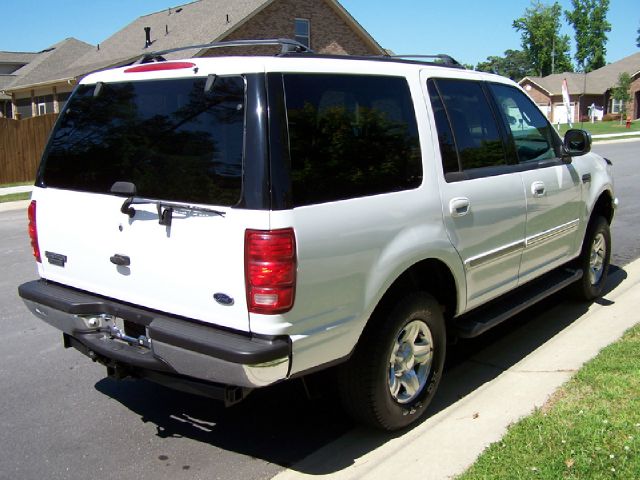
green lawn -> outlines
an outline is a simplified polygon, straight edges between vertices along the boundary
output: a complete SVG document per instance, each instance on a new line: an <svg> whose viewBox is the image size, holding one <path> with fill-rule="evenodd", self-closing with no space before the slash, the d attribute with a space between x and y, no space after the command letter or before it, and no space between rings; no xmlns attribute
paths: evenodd
<svg viewBox="0 0 640 480"><path fill-rule="evenodd" d="M580 123L574 123L572 128L582 128L588 131L593 135L611 134L622 133L637 132L640 136L640 120L637 120L631 123L631 128L627 129L624 123L622 124L618 121L599 122L593 123L585 122L584 124ZM559 132L562 136L569 128L568 124L561 124Z"/></svg>
<svg viewBox="0 0 640 480"><path fill-rule="evenodd" d="M511 426L503 439L489 447L469 470L457 480L496 479L640 479L640 324L627 332L621 340L606 348L594 359L588 363L540 409L528 417Z"/></svg>
<svg viewBox="0 0 640 480"><path fill-rule="evenodd" d="M12 183L0 184L0 188L12 187L19 186L32 186L34 183L34 181L31 181L27 182L22 182Z"/></svg>
<svg viewBox="0 0 640 480"><path fill-rule="evenodd" d="M23 200L29 200L31 196L31 192L26 192L22 193L17 193L5 195L0 195L0 203L11 202Z"/></svg>

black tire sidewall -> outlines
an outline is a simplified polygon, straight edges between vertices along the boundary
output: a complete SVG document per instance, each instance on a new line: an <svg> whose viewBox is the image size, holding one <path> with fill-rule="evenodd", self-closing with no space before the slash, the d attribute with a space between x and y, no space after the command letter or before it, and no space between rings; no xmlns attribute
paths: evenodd
<svg viewBox="0 0 640 480"><path fill-rule="evenodd" d="M444 321L438 304L431 296L424 294L416 294L399 303L391 312L380 336L381 341L386 343L385 348L378 350L384 352L377 360L375 389L373 393L374 402L377 406L377 416L379 421L385 428L394 430L405 427L418 419L423 413L434 395L442 375L446 348L446 337ZM431 368L425 386L416 399L405 404L401 404L392 397L388 385L388 378L389 360L396 338L405 326L415 320L424 321L430 329L433 342L433 358Z"/></svg>
<svg viewBox="0 0 640 480"><path fill-rule="evenodd" d="M611 252L611 238L609 224L603 216L597 216L589 226L581 254L580 265L583 270L583 276L580 283L580 293L583 298L587 300L592 300L602 295L607 278ZM592 285L589 280L590 258L592 246L595 239L599 232L603 234L606 244L606 250L602 275L598 283Z"/></svg>

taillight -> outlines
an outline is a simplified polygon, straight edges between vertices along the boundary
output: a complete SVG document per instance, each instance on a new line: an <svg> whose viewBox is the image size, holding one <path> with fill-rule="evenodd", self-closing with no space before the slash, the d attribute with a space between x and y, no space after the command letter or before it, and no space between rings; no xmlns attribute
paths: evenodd
<svg viewBox="0 0 640 480"><path fill-rule="evenodd" d="M285 229L264 231L254 230L247 230L245 234L245 270L248 308L250 313L270 314L287 313L293 306L295 294L296 272L297 267L295 234L292 228Z"/></svg>
<svg viewBox="0 0 640 480"><path fill-rule="evenodd" d="M192 68L196 66L194 63L188 62L158 62L154 63L144 64L128 68L124 70L124 73L132 73L151 72L168 70L172 70Z"/></svg>
<svg viewBox="0 0 640 480"><path fill-rule="evenodd" d="M28 208L28 216L29 222L28 226L29 236L30 237L33 255L38 263L41 263L41 259L39 246L38 239L37 229L36 212L36 201L32 200Z"/></svg>

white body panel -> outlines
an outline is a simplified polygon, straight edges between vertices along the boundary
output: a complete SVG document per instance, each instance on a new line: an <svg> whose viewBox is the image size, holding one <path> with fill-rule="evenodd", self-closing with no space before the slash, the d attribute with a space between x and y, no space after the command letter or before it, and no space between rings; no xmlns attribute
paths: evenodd
<svg viewBox="0 0 640 480"><path fill-rule="evenodd" d="M582 200L582 182L578 172L573 164L534 169L522 174L527 203L527 220L526 247L522 255L522 261L520 269L520 284L524 283L566 262L577 254L575 250L576 238L580 221L580 207Z"/></svg>
<svg viewBox="0 0 640 480"><path fill-rule="evenodd" d="M43 278L83 290L148 308L241 330L249 330L244 281L244 227L268 229L268 213L242 210L220 209L226 213L224 218L216 215L188 216L175 213L171 227L159 225L157 212L154 205L136 205L137 215L131 219L119 210L125 198L119 197L66 191L49 188L35 188L32 198L37 201L40 250L44 259L39 271ZM48 263L44 252L51 252L68 257L64 268ZM131 267L116 266L109 259L116 254L125 255L131 258ZM232 306L219 305L213 298L214 293L224 293L235 300Z"/></svg>

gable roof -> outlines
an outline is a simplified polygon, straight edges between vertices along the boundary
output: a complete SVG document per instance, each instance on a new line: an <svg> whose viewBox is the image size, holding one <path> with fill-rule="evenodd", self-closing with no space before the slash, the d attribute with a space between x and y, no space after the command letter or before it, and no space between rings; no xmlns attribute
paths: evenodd
<svg viewBox="0 0 640 480"><path fill-rule="evenodd" d="M6 63L11 64L27 64L37 57L39 53L35 52L14 52L0 51L0 64Z"/></svg>
<svg viewBox="0 0 640 480"><path fill-rule="evenodd" d="M0 100L8 100L12 97L3 93L3 92L7 86L8 87L11 83L15 81L15 75L9 74L0 74Z"/></svg>
<svg viewBox="0 0 640 480"><path fill-rule="evenodd" d="M56 71L49 70L49 74L15 82L9 88L29 86L33 83L55 82L80 77L95 71L115 66L126 65L148 53L190 45L204 44L223 40L252 19L270 5L279 0L195 0L195 1L139 17L95 47L90 47L81 53L69 57L66 62L62 58L57 63L65 67ZM339 15L367 45L383 54L384 50L348 12L337 0L313 0L323 1ZM171 53L163 56L168 59L181 58L187 55L199 56L207 52L206 48L199 51ZM150 28L151 45L145 49L145 26Z"/></svg>
<svg viewBox="0 0 640 480"><path fill-rule="evenodd" d="M70 69L81 69L89 66L91 71L116 65L120 65L154 51L169 49L181 46L208 43L219 39L244 23L274 0L197 0L190 3L142 16L132 22L99 44L99 48L94 49L70 65ZM151 44L150 48L145 48L145 27L150 27Z"/></svg>
<svg viewBox="0 0 640 480"><path fill-rule="evenodd" d="M613 87L617 84L619 75L624 72L628 73L633 77L640 74L640 52L638 52L586 74L569 72L553 74L543 77L538 77L530 76L526 77L519 82L522 86L527 81L536 85L552 96L561 95L562 89L562 82L566 78L568 88L570 95L576 94L601 95Z"/></svg>
<svg viewBox="0 0 640 480"><path fill-rule="evenodd" d="M77 58L93 48L93 46L74 38L68 38L39 53L32 61L13 73L15 80L9 84L7 89L25 88L47 82L53 78L59 78L59 73Z"/></svg>

